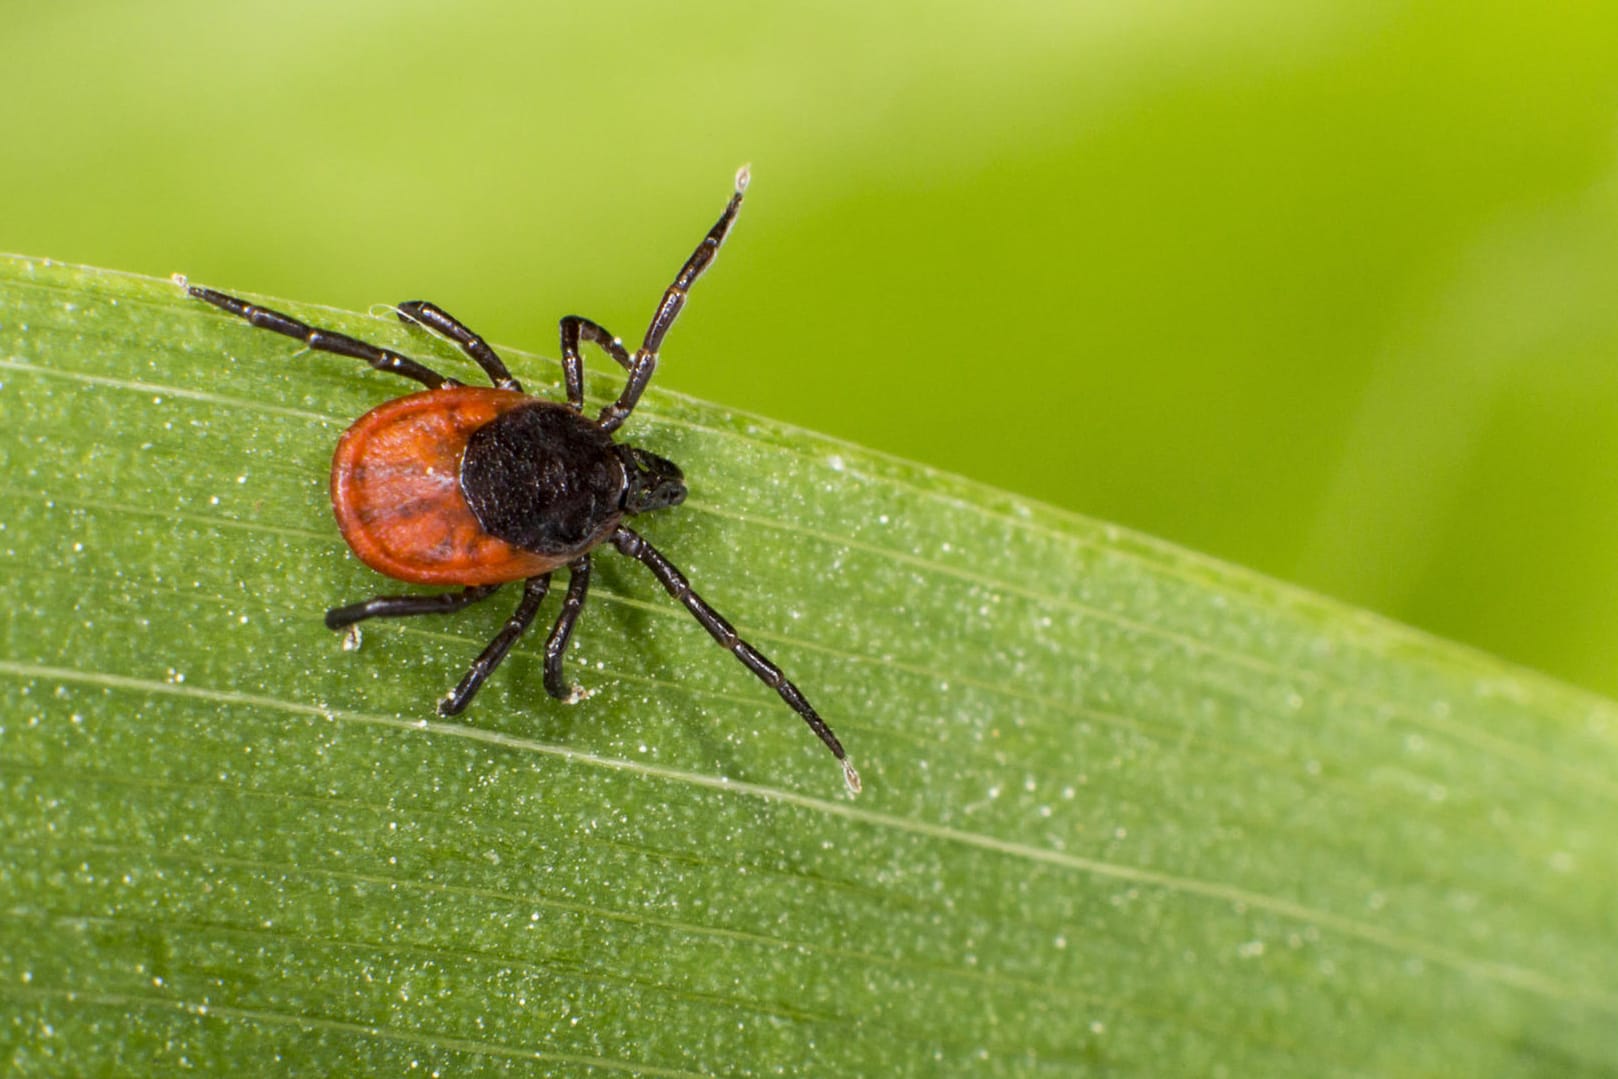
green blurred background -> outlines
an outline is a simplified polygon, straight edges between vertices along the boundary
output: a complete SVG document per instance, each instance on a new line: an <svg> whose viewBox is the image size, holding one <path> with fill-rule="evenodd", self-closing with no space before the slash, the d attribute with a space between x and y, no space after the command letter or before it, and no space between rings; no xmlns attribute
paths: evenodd
<svg viewBox="0 0 1618 1079"><path fill-rule="evenodd" d="M0 128L0 248L346 307L433 298L496 341L555 355L555 319L575 311L636 337L667 278L723 205L735 166L750 160L756 177L739 230L666 346L663 386L816 429L1171 539L1615 694L1618 675L1618 9L1611 5L1335 3L649 3L229 3L197 2L6 4Z"/></svg>

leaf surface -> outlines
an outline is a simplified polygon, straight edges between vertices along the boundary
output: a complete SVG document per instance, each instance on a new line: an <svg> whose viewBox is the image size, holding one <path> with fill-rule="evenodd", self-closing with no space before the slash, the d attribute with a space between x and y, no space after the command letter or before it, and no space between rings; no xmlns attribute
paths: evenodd
<svg viewBox="0 0 1618 1079"><path fill-rule="evenodd" d="M353 418L410 385L253 328L183 296L172 283L12 257L0 267L0 810L0 1056L21 1073L224 1071L249 1063L312 1075L369 1071L705 1074L1574 1073L1618 1066L1617 715L1613 706L1484 657L1177 549L909 464L672 393L689 358L675 344L624 437L683 464L693 490L687 505L643 519L643 531L816 702L861 767L866 793L852 800L819 742L632 563L604 551L568 668L594 695L569 707L544 696L538 640L523 641L463 717L439 721L432 708L515 605L514 589L454 617L368 624L354 654L320 624L323 608L400 590L351 558L332 524L325 482L333 441ZM311 321L390 345L471 382L472 366L382 310L367 316L272 302ZM557 395L557 365L503 349L532 392ZM592 367L591 402L612 398L620 371Z"/></svg>

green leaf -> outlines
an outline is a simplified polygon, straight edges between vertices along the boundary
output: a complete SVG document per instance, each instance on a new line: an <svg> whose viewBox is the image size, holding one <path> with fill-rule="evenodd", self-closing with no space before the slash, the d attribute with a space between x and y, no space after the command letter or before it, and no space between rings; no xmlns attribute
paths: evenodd
<svg viewBox="0 0 1618 1079"><path fill-rule="evenodd" d="M569 707L544 696L537 641L522 643L463 717L442 722L432 709L516 602L511 591L455 617L370 625L356 654L320 625L323 608L402 588L357 564L334 531L325 486L331 446L348 421L409 385L244 325L158 281L13 258L0 263L0 549L6 604L0 648L0 1058L20 1073L282 1072L756 1074L1298 1073L1570 1074L1618 1067L1618 710L1539 677L1189 553L911 465L668 392L694 358L674 347L625 436L685 466L692 500L644 520L644 532L814 699L861 766L866 792L851 799L824 747L633 564L603 553L569 668L595 695ZM473 377L462 357L391 318L274 304ZM505 350L532 391L556 393L556 364ZM621 372L592 367L592 401L609 399Z"/></svg>

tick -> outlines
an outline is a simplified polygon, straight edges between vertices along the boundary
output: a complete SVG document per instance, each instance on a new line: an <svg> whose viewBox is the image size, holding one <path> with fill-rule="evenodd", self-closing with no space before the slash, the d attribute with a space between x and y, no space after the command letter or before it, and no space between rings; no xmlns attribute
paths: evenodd
<svg viewBox="0 0 1618 1079"><path fill-rule="evenodd" d="M544 650L543 683L549 696L570 702L582 695L563 678L563 657L586 601L594 550L608 544L644 565L718 643L778 694L802 718L842 765L848 788L857 794L861 783L839 740L797 687L694 590L682 572L625 522L638 515L679 505L687 495L683 473L672 461L613 439L631 414L656 369L662 341L685 305L689 289L713 261L738 216L749 178L745 167L723 212L663 294L637 352L590 319L570 315L559 320L566 403L529 396L488 343L439 307L419 300L399 304L398 315L457 344L488 375L493 388L466 386L406 356L207 288L187 285L188 294L312 349L348 356L427 387L378 406L355 422L338 440L331 471L331 497L339 529L358 559L385 576L414 584L460 586L438 594L386 595L326 611L325 624L340 632L370 618L451 613L488 598L506 584L523 582L522 597L515 611L437 708L445 717L461 713L535 618L556 570L567 569L569 586ZM628 373L620 396L593 418L584 412L582 343L598 345Z"/></svg>

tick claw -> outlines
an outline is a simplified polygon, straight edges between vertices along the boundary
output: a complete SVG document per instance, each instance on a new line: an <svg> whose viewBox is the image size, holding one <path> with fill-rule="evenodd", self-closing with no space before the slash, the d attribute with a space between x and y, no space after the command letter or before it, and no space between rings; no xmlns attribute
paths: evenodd
<svg viewBox="0 0 1618 1079"><path fill-rule="evenodd" d="M851 795L858 795L862 789L862 783L859 775L848 759L844 758L841 762L844 774L845 783Z"/></svg>

